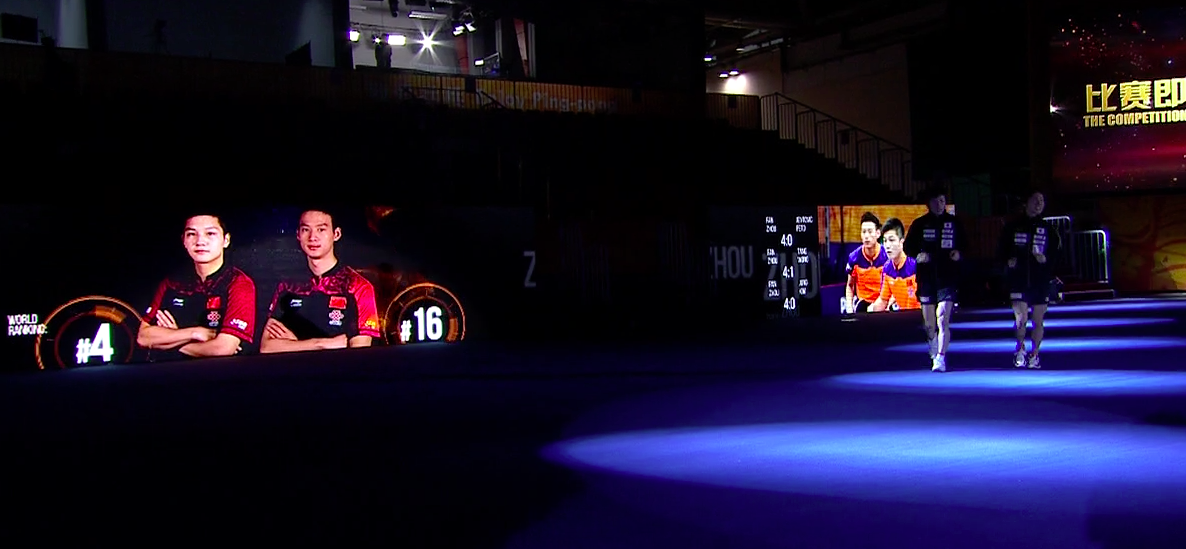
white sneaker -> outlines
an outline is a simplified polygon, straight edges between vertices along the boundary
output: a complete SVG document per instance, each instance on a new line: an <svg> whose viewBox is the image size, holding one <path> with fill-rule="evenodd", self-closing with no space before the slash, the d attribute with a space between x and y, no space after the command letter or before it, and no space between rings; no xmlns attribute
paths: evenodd
<svg viewBox="0 0 1186 549"><path fill-rule="evenodd" d="M1026 367L1027 363L1027 353L1023 350L1019 350L1015 352L1014 363L1015 368L1021 368Z"/></svg>
<svg viewBox="0 0 1186 549"><path fill-rule="evenodd" d="M935 355L932 360L932 372L946 372L945 359L945 355Z"/></svg>
<svg viewBox="0 0 1186 549"><path fill-rule="evenodd" d="M1028 362L1026 366L1030 369L1041 369L1040 360L1038 355L1034 354L1029 356Z"/></svg>

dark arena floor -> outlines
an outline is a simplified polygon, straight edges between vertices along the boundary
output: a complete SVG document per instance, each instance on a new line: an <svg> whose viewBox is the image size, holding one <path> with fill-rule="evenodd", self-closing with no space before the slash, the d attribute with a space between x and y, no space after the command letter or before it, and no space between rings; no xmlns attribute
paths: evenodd
<svg viewBox="0 0 1186 549"><path fill-rule="evenodd" d="M480 344L251 358L156 366L99 367L0 377L0 494L6 502L0 543L13 547L67 541L80 548L126 541L159 545L230 544L549 549L636 548L1179 548L1186 542L1186 369L1179 360L1186 348L1186 299L1126 299L1052 307L1041 371L1012 369L1011 315L1004 309L958 313L947 374L931 374L915 312L844 322L833 319L778 323L744 341L713 343L707 330L698 343L527 349Z"/></svg>

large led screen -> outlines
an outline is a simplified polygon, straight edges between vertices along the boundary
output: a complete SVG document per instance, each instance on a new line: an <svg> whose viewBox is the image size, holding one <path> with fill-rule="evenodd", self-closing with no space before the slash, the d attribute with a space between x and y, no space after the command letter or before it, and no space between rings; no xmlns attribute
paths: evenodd
<svg viewBox="0 0 1186 549"><path fill-rule="evenodd" d="M3 270L0 300L7 330L2 354L5 369L59 369L122 363L166 363L204 358L437 343L457 343L483 329L483 318L496 318L513 325L511 313L524 286L524 252L529 249L534 219L528 210L408 210L382 206L305 206L210 208L163 205L158 202L124 206L0 207L4 219L24 237L8 244L11 263Z"/></svg>
<svg viewBox="0 0 1186 549"><path fill-rule="evenodd" d="M913 273L915 259L905 256L902 250L903 240L913 221L927 213L926 205L869 205L865 206L822 206L818 208L818 236L821 253L821 292L822 315L888 312L921 308L916 298ZM948 203L946 210L955 215L955 205ZM887 226L897 227L900 223L900 235L897 230L885 231ZM887 265L892 276L886 280Z"/></svg>
<svg viewBox="0 0 1186 549"><path fill-rule="evenodd" d="M1119 8L1115 11L1089 16L1070 16L1059 18L1053 31L1051 66L1052 80L1051 115L1055 133L1053 172L1056 184L1065 191L1092 192L1179 187L1186 176L1186 8L1139 10Z"/></svg>

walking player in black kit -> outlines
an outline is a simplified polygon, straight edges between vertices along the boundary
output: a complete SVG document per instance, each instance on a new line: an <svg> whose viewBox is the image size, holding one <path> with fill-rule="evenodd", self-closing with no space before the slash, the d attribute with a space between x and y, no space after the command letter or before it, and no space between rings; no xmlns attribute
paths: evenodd
<svg viewBox="0 0 1186 549"><path fill-rule="evenodd" d="M1014 367L1036 369L1040 368L1039 352L1044 332L1044 318L1049 303L1053 274L1051 266L1056 255L1061 250L1061 239L1055 227L1040 217L1045 208L1045 196L1040 192L1033 192L1025 203L1025 216L1010 223L1003 230L1000 245L1000 256L1005 265L1006 282L1014 314L1016 342L1014 357ZM1031 336L1031 351L1027 354L1025 348L1025 337L1029 314L1032 307L1033 328Z"/></svg>
<svg viewBox="0 0 1186 549"><path fill-rule="evenodd" d="M954 216L946 212L946 196L942 190L929 190L924 195L929 212L911 223L904 245L906 255L916 258L917 270L917 296L924 319L933 372L946 372L945 355L950 343L950 320L958 294L960 250L964 248L964 235Z"/></svg>

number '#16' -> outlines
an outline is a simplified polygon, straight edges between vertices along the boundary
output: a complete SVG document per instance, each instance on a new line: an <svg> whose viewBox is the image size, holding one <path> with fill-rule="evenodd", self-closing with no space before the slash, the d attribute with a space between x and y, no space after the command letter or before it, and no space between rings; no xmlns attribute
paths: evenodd
<svg viewBox="0 0 1186 549"><path fill-rule="evenodd" d="M442 318L442 310L437 306L431 306L427 308L423 307L417 308L413 313L417 321L418 341L439 341L444 335L444 330Z"/></svg>

